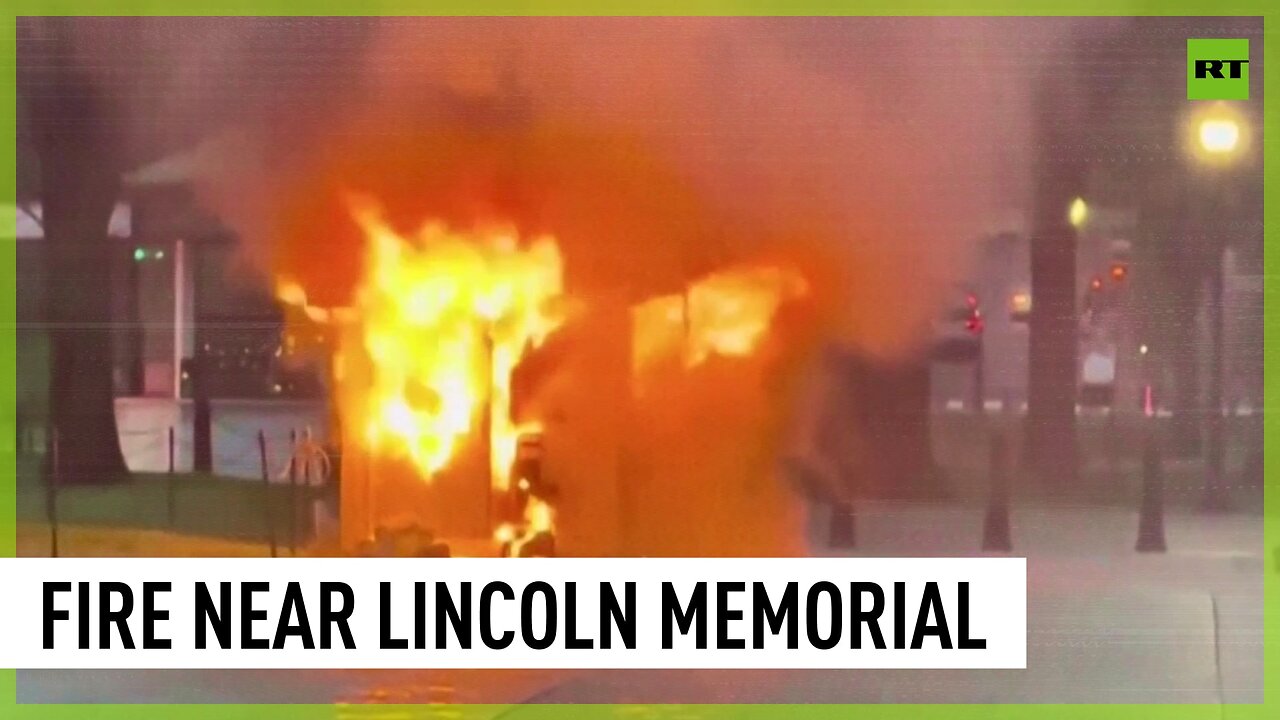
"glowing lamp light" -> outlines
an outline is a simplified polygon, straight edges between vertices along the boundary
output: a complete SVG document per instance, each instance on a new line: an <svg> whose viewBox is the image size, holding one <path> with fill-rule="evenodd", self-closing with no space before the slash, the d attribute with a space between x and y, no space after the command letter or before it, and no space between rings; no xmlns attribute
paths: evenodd
<svg viewBox="0 0 1280 720"><path fill-rule="evenodd" d="M1229 153L1235 150L1239 144L1240 138L1240 126L1234 119L1204 119L1198 126L1198 139L1201 147L1205 152L1213 154L1222 154Z"/></svg>
<svg viewBox="0 0 1280 720"><path fill-rule="evenodd" d="M1090 283L1090 289L1096 291L1100 290L1103 285L1102 279L1098 277L1094 277Z"/></svg>
<svg viewBox="0 0 1280 720"><path fill-rule="evenodd" d="M1113 281L1117 282L1121 282L1125 280L1127 276L1127 266L1121 263L1113 264L1110 270L1110 274Z"/></svg>
<svg viewBox="0 0 1280 720"><path fill-rule="evenodd" d="M143 246L138 246L133 249L131 256L135 262L142 262L149 259L156 260L163 260L165 256L164 250L151 250Z"/></svg>
<svg viewBox="0 0 1280 720"><path fill-rule="evenodd" d="M1069 221L1075 228L1081 228L1088 219L1089 209L1083 198L1077 197L1072 202L1069 209L1068 216Z"/></svg>
<svg viewBox="0 0 1280 720"><path fill-rule="evenodd" d="M1232 103L1199 104L1194 107L1185 125L1187 150L1193 159L1206 166L1224 167L1238 162L1250 144L1250 123L1239 107Z"/></svg>

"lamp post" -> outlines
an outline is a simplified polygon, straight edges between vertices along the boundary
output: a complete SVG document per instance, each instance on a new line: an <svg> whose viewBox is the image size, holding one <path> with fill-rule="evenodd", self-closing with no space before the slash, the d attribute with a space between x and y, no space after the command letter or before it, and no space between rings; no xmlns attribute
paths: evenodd
<svg viewBox="0 0 1280 720"><path fill-rule="evenodd" d="M1201 508L1208 511L1222 511L1228 508L1229 502L1225 478L1225 422L1223 406L1224 386L1224 297L1226 242L1220 240L1213 249L1215 265L1209 275L1207 291L1210 315L1211 349L1208 396L1207 401L1208 409L1205 466L1205 490ZM1210 171L1221 171L1235 164L1243 148L1244 124L1228 105L1215 104L1201 111L1192 123L1194 132L1193 153L1200 164Z"/></svg>

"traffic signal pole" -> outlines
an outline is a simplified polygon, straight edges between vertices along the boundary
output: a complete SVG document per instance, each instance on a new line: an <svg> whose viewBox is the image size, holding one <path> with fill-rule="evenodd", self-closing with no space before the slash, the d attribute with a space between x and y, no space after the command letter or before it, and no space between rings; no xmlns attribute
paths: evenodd
<svg viewBox="0 0 1280 720"><path fill-rule="evenodd" d="M973 378L973 404L974 412L981 418L985 413L985 352L984 333L980 331L977 336L977 353L974 361Z"/></svg>

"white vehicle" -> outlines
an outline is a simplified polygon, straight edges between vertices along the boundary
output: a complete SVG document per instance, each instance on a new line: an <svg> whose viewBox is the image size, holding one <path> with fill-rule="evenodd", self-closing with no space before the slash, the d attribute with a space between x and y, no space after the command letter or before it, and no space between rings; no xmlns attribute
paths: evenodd
<svg viewBox="0 0 1280 720"><path fill-rule="evenodd" d="M1080 331L1080 404L1086 407L1110 407L1114 402L1118 358L1117 325L1119 318L1114 311L1105 311L1095 316L1087 316L1082 319Z"/></svg>

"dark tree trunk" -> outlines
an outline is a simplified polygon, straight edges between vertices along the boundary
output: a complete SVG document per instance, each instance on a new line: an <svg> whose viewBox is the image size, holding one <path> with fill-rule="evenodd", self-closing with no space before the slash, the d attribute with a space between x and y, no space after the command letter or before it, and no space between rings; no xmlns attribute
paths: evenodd
<svg viewBox="0 0 1280 720"><path fill-rule="evenodd" d="M48 19L20 41L29 64L19 70L40 169L48 283L47 304L51 354L50 383L50 420L59 437L60 472L63 483L94 483L118 479L127 472L119 442L114 408L113 365L114 358L111 325L111 244L108 239L108 224L120 190L119 138L109 106L89 77L89 63L78 63L67 23Z"/></svg>
<svg viewBox="0 0 1280 720"><path fill-rule="evenodd" d="M1039 146L1031 224L1031 278L1033 302L1030 320L1028 410L1026 421L1027 458L1031 469L1042 482L1051 485L1072 484L1078 472L1075 412L1077 386L1076 231L1068 217L1073 199L1082 193L1084 174L1074 132L1076 124L1068 111L1070 99L1057 74L1047 73L1037 99L1036 133Z"/></svg>
<svg viewBox="0 0 1280 720"><path fill-rule="evenodd" d="M48 317L50 323L51 367L50 392L51 423L60 436L61 479L65 482L101 482L121 477L126 471L117 433L112 369L114 357L110 317L110 244L106 236L107 223L116 198L114 182L104 178L87 177L93 171L58 167L65 163L78 165L71 156L45 163L44 215L49 268Z"/></svg>

